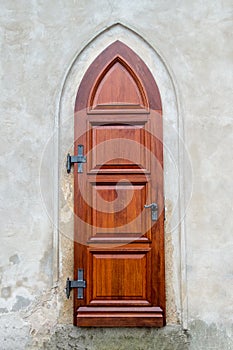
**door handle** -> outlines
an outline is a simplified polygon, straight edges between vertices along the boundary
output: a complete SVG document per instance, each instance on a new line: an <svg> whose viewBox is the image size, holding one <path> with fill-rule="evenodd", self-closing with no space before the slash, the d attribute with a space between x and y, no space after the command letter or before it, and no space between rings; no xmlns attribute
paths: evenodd
<svg viewBox="0 0 233 350"><path fill-rule="evenodd" d="M151 210L151 217L152 221L157 221L158 219L158 207L157 203L152 203L148 205L144 205L144 208L147 208L145 209L150 208Z"/></svg>

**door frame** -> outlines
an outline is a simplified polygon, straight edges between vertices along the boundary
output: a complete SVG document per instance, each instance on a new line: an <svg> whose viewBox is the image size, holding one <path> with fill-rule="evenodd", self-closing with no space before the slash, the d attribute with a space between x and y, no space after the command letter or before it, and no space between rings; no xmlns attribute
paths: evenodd
<svg viewBox="0 0 233 350"><path fill-rule="evenodd" d="M186 251L185 224L182 219L187 206L184 188L185 183L184 176L184 162L183 123L179 105L180 105L174 76L165 61L147 41L130 28L120 24L116 24L101 31L86 43L84 48L80 49L69 66L61 85L58 110L55 116L55 125L57 129L52 138L51 145L54 157L54 200L55 206L54 210L50 209L54 225L53 246L54 253L53 268L53 279L55 285L61 276L72 276L72 269L69 263L72 258L71 248L72 244L71 230L72 224L72 175L68 178L65 171L65 156L73 141L73 128L71 120L73 116L73 109L76 92L85 71L93 60L104 48L117 39L122 40L137 53L143 57L156 79L161 94L164 110L163 117L165 122L164 127L165 149L164 157L165 173L165 199L170 200L166 204L169 209L166 216L168 222L165 226L165 251L175 250L172 256L167 255L168 259L166 263L166 275L169 280L167 287L167 320L172 322L178 318L185 329L187 325L186 270ZM180 176L174 185L172 181L172 169L169 165L170 159L166 149L172 145L174 151L172 155L177 165ZM173 216L169 207L171 198L177 203ZM172 182L174 191L170 191L169 186ZM177 312L174 316L174 302ZM60 282L64 288L64 279ZM71 320L70 313L66 318ZM178 277L173 280L173 275ZM65 255L69 252L69 258ZM172 122L173 126L168 125Z"/></svg>

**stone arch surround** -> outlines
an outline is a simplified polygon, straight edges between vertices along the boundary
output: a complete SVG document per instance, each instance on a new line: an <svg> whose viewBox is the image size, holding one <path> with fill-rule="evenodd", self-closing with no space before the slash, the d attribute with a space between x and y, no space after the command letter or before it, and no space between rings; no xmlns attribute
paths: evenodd
<svg viewBox="0 0 233 350"><path fill-rule="evenodd" d="M188 196L184 192L184 161L186 157L183 136L183 125L174 77L158 50L154 48L141 36L127 26L117 23L110 27L106 28L84 44L82 50L76 53L65 74L60 95L59 108L55 122L58 132L54 136L53 144L57 155L57 162L54 166L55 180L55 202L54 220L57 224L54 231L54 260L53 267L54 283L60 285L60 316L59 323L72 323L72 301L66 301L63 292L66 276L72 276L73 254L73 244L72 240L73 228L73 180L72 175L67 175L65 171L65 156L68 151L72 152L73 134L73 115L75 99L78 87L86 70L95 58L109 45L116 40L120 40L127 45L141 57L151 71L158 85L162 100L164 124L164 173L166 214L165 237L166 283L167 311L167 324L182 324L183 328L187 328L186 268L185 259L186 252L185 245L185 227L183 219L185 212Z"/></svg>

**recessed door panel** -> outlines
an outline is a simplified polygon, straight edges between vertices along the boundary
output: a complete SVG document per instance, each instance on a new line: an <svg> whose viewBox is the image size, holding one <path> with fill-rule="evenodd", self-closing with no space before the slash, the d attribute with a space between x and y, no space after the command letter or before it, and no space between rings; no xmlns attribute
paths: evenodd
<svg viewBox="0 0 233 350"><path fill-rule="evenodd" d="M131 184L127 182L113 184L97 185L93 186L93 206L92 210L93 216L93 228L95 228L97 235L102 233L109 234L114 234L116 235L126 233L143 235L143 216L140 215L143 209L142 204L145 200L146 196L146 188L145 184Z"/></svg>
<svg viewBox="0 0 233 350"><path fill-rule="evenodd" d="M136 299L137 300L143 299L146 300L146 253L138 251L127 252L117 251L112 251L110 255L107 251L104 251L93 254L93 281L95 281L93 288L93 300L112 300L116 301ZM115 279L106 279L106 275L114 273Z"/></svg>
<svg viewBox="0 0 233 350"><path fill-rule="evenodd" d="M145 130L145 123L133 125L125 123L126 124L94 125L92 126L91 141L92 141L91 150L92 166L90 170L95 170L99 172L131 172L143 170L145 172L149 172L149 159L148 161L149 138Z"/></svg>

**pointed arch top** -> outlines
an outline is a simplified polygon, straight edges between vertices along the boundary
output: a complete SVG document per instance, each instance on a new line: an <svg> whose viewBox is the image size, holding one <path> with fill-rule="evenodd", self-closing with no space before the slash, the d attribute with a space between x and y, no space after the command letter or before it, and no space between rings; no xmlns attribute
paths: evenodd
<svg viewBox="0 0 233 350"><path fill-rule="evenodd" d="M156 83L151 73L146 65L140 57L131 49L120 41L117 40L106 48L93 62L89 67L84 76L78 90L75 106L75 112L87 108L90 113L100 110L110 110L125 108L140 112L150 109L161 111L162 109L160 94ZM121 95L121 91L125 82L130 86L130 90L128 94ZM111 81L111 78L115 83L110 90L105 88L107 82ZM110 106L108 103L110 97L112 103Z"/></svg>
<svg viewBox="0 0 233 350"><path fill-rule="evenodd" d="M133 109L137 110L149 108L148 99L144 88L140 80L133 70L122 57L118 55L108 64L97 79L91 92L88 105L89 105L90 111L116 109ZM108 104L110 100L112 103Z"/></svg>

